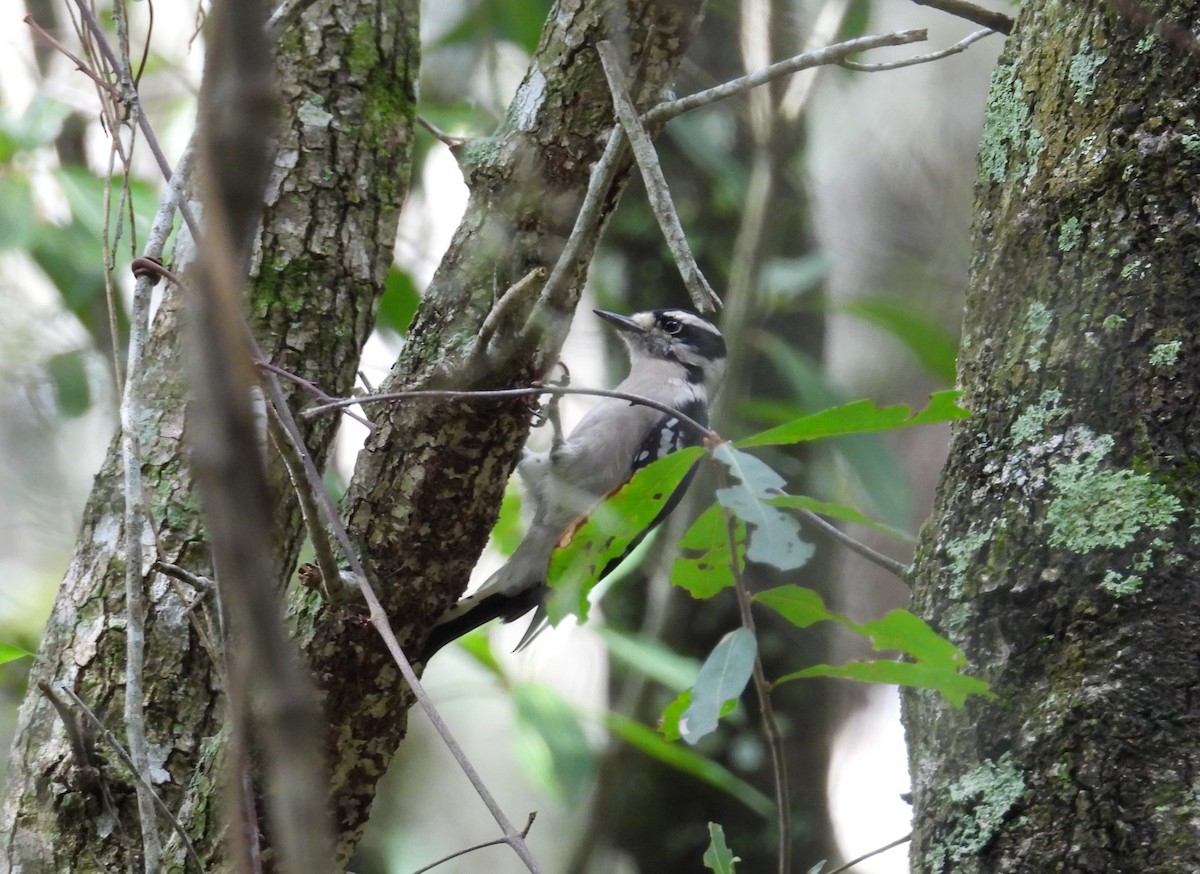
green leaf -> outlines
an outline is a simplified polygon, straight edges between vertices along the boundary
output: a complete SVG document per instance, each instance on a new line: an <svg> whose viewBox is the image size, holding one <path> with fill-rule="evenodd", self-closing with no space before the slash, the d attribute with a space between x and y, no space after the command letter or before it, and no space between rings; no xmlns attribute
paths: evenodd
<svg viewBox="0 0 1200 874"><path fill-rule="evenodd" d="M679 543L679 556L672 566L671 582L685 589L695 598L707 599L734 584L733 553L730 546L725 511L720 504L714 504L696 519ZM738 567L744 567L746 530L743 520L735 519Z"/></svg>
<svg viewBox="0 0 1200 874"><path fill-rule="evenodd" d="M747 628L738 628L722 638L702 666L692 691L691 702L679 719L680 735L692 746L716 729L721 714L726 702L738 699L751 678L757 653L757 643L753 633Z"/></svg>
<svg viewBox="0 0 1200 874"><path fill-rule="evenodd" d="M0 664L2 664L25 657L32 657L34 654L16 645L0 643Z"/></svg>
<svg viewBox="0 0 1200 874"><path fill-rule="evenodd" d="M847 505L822 501L806 496L783 495L768 499L768 503L776 507L788 509L803 509L824 516L865 526L907 543L912 543L915 539L913 535L895 527L874 521L856 509Z"/></svg>
<svg viewBox="0 0 1200 874"><path fill-rule="evenodd" d="M794 680L816 677L840 677L859 681L929 689L939 692L956 707L961 707L970 695L992 696L988 684L981 680L936 665L888 660L851 662L841 666L817 665L782 676L774 682L773 687Z"/></svg>
<svg viewBox="0 0 1200 874"><path fill-rule="evenodd" d="M899 303L889 298L863 299L844 307L844 311L873 324L892 334L908 348L927 371L947 384L953 384L956 378L958 342L956 338L930 320L919 315L906 303Z"/></svg>
<svg viewBox="0 0 1200 874"><path fill-rule="evenodd" d="M663 710L659 719L658 730L665 740L673 742L683 739L680 730L680 721L684 713L690 706L692 698L692 688L687 688L680 692Z"/></svg>
<svg viewBox="0 0 1200 874"><path fill-rule="evenodd" d="M828 609L819 594L813 590L793 585L786 585L757 593L753 596L754 600L774 610L798 628L805 628L821 621L842 621L844 617Z"/></svg>
<svg viewBox="0 0 1200 874"><path fill-rule="evenodd" d="M804 565L814 553L814 547L800 539L797 524L793 519L767 503L767 499L775 497L786 481L761 460L726 443L719 446L713 451L713 458L726 466L737 482L729 487L716 490L716 495L720 504L741 519L752 529L746 558L752 561L769 564L781 570L795 570Z"/></svg>
<svg viewBox="0 0 1200 874"><path fill-rule="evenodd" d="M739 857L735 857L727 845L722 825L710 822L708 825L710 837L710 843L703 856L704 866L717 874L735 874L735 862L740 861Z"/></svg>
<svg viewBox="0 0 1200 874"><path fill-rule="evenodd" d="M80 416L87 412L91 404L90 386L85 366L83 353L77 350L57 354L47 360L45 366L54 388L56 403L59 411L63 416L71 418Z"/></svg>
<svg viewBox="0 0 1200 874"><path fill-rule="evenodd" d="M35 232L37 224L31 185L28 179L24 175L6 174L0 176L0 249L21 249L27 247Z"/></svg>
<svg viewBox="0 0 1200 874"><path fill-rule="evenodd" d="M674 742L682 739L680 727L680 721L684 713L691 704L693 689L688 687L681 692L666 706L660 715L658 723L658 730L665 740ZM719 718L724 718L737 709L738 699L734 698L724 702L719 713Z"/></svg>
<svg viewBox="0 0 1200 874"><path fill-rule="evenodd" d="M698 660L678 654L657 640L644 636L623 633L608 625L601 625L597 630L612 657L638 672L660 683L668 689L677 690L687 689L695 683L700 665Z"/></svg>
<svg viewBox="0 0 1200 874"><path fill-rule="evenodd" d="M884 618L857 625L857 630L869 637L876 650L898 650L918 660L936 664L946 668L956 670L966 664L965 656L958 647L938 634L923 620L909 611L897 609L888 613Z"/></svg>
<svg viewBox="0 0 1200 874"><path fill-rule="evenodd" d="M410 274L393 265L388 270L386 277L384 291L380 301L377 322L378 326L389 329L401 335L406 335L420 300L420 294Z"/></svg>
<svg viewBox="0 0 1200 874"><path fill-rule="evenodd" d="M581 526L568 536L570 541L553 552L547 579L553 591L547 605L550 618L554 624L573 612L584 622L588 612L588 595L609 562L624 554L631 542L648 527L705 450L694 446L672 454L651 464L637 472L632 479L593 509Z"/></svg>
<svg viewBox="0 0 1200 874"><path fill-rule="evenodd" d="M773 816L775 808L773 801L758 790L722 766L681 745L668 742L651 729L635 721L614 712L608 712L604 718L605 724L614 735L653 758L714 787L736 799L752 811L765 818Z"/></svg>
<svg viewBox="0 0 1200 874"><path fill-rule="evenodd" d="M772 609L801 629L821 621L834 621L868 640L876 650L899 650L913 661L882 660L855 662L839 666L817 665L787 674L774 681L773 686L799 679L821 676L840 677L867 682L886 683L937 690L956 707L961 706L970 694L991 695L986 682L960 673L967 663L960 649L934 631L927 623L908 611L894 609L881 619L865 623L857 623L845 616L829 610L816 592L788 584L759 593L753 599Z"/></svg>
<svg viewBox="0 0 1200 874"><path fill-rule="evenodd" d="M592 785L596 767L595 756L588 743L577 713L559 694L543 684L533 683L518 683L510 689L521 726L541 740L542 748L549 758L543 762L542 776L570 802L577 804Z"/></svg>
<svg viewBox="0 0 1200 874"><path fill-rule="evenodd" d="M934 393L925 409L914 415L907 406L897 405L881 408L868 400L861 400L813 414L737 441L736 446L743 448L773 445L784 445L833 436L897 429L964 418L971 414L954 402L962 393L954 389Z"/></svg>

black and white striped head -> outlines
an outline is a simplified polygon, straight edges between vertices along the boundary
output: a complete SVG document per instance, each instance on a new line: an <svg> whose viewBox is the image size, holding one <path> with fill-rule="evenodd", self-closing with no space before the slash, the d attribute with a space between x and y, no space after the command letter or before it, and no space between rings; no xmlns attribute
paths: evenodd
<svg viewBox="0 0 1200 874"><path fill-rule="evenodd" d="M595 309L596 314L616 328L629 349L632 368L636 368L640 361L647 359L668 361L679 364L686 373L689 383L706 386L710 398L724 375L726 355L725 341L717 328L707 320L690 311L670 308L640 312L629 317Z"/></svg>

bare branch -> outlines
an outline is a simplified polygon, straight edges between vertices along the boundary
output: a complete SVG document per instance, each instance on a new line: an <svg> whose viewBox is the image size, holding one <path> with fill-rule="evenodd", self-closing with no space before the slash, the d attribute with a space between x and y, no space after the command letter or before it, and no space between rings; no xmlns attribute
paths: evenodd
<svg viewBox="0 0 1200 874"><path fill-rule="evenodd" d="M912 582L910 567L879 552L851 537L817 514L807 509L801 509L798 514L831 539L835 540L857 554L894 575L909 586Z"/></svg>
<svg viewBox="0 0 1200 874"><path fill-rule="evenodd" d="M911 831L909 834L880 847L870 851L826 873L827 874L841 874L869 859L881 854L889 850L902 845L912 839Z"/></svg>
<svg viewBox="0 0 1200 874"><path fill-rule="evenodd" d="M912 30L858 38L810 52L806 52L776 63L764 69L700 92L656 106L644 115L643 122L649 127L654 127L687 112L742 93L798 71L821 65L838 64L850 55L875 48L902 45L923 41L928 37L925 29Z"/></svg>
<svg viewBox="0 0 1200 874"><path fill-rule="evenodd" d="M928 6L983 26L997 32L1007 35L1011 32L1014 22L1012 17L990 10L966 0L912 0L919 5Z"/></svg>
<svg viewBox="0 0 1200 874"><path fill-rule="evenodd" d="M697 310L702 313L713 313L720 309L721 301L704 276L691 252L650 137L642 123L624 83L624 75L611 42L604 40L596 45L611 92L616 113L628 139L642 175L648 199L658 221L666 242Z"/></svg>
<svg viewBox="0 0 1200 874"><path fill-rule="evenodd" d="M506 843L505 839L501 838L473 845L450 854L439 859L432 863L414 871L413 874L424 874L447 862L481 849ZM536 811L530 813L525 827L521 832L522 839L527 837L537 815Z"/></svg>
<svg viewBox="0 0 1200 874"><path fill-rule="evenodd" d="M990 29L976 31L945 49L897 61L872 64L866 64L849 61L842 61L840 65L847 69L859 72L877 72L897 69L939 60L964 51L972 44L998 31Z"/></svg>
<svg viewBox="0 0 1200 874"><path fill-rule="evenodd" d="M646 406L675 417L693 429L706 440L721 440L716 432L694 419L667 405L640 395L607 390L546 385L532 387L497 390L409 390L342 399L305 410L301 415L306 419L331 410L353 405L416 398L453 398L487 400L537 396L543 394L561 395L572 394L620 399L635 404Z"/></svg>

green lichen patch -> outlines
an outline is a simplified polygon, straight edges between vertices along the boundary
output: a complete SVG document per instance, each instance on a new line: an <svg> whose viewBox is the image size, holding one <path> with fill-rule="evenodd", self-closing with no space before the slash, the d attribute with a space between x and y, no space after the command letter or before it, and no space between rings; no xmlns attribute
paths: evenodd
<svg viewBox="0 0 1200 874"><path fill-rule="evenodd" d="M1060 251L1067 252L1074 250L1078 245L1082 237L1082 233L1079 219L1076 217L1070 217L1061 223L1059 229L1058 247Z"/></svg>
<svg viewBox="0 0 1200 874"><path fill-rule="evenodd" d="M1176 364L1182 349L1182 341L1177 340L1156 345L1152 351L1148 359L1151 366L1156 367L1169 367Z"/></svg>
<svg viewBox="0 0 1200 874"><path fill-rule="evenodd" d="M1050 528L1049 542L1052 546L1066 548L1078 554L1085 554L1097 549L1126 547L1144 531L1157 530L1172 524L1182 511L1182 504L1164 486L1153 481L1150 476L1127 469L1103 469L1102 462L1113 446L1113 439L1107 435L1094 438L1075 460L1058 465L1051 471L1050 482L1054 495L1047 512L1046 521Z"/></svg>
<svg viewBox="0 0 1200 874"><path fill-rule="evenodd" d="M1113 331L1125 324L1128 320L1123 316L1116 314L1110 314L1102 320L1101 327L1106 331Z"/></svg>
<svg viewBox="0 0 1200 874"><path fill-rule="evenodd" d="M1078 52L1072 56L1068 70L1068 81L1075 87L1074 96L1075 102L1083 103L1095 92L1097 72L1107 59L1106 54L1093 51L1090 39L1085 39Z"/></svg>
<svg viewBox="0 0 1200 874"><path fill-rule="evenodd" d="M957 870L960 864L983 851L996 837L1010 811L1022 798L1026 789L1024 776L1010 753L1006 753L997 760L983 762L947 788L947 794L951 807L952 828L945 837L934 842L924 857L930 871Z"/></svg>
<svg viewBox="0 0 1200 874"><path fill-rule="evenodd" d="M1024 331L1028 337L1027 351L1028 357L1026 363L1032 371L1037 372L1041 366L1039 355L1053 322L1053 312L1048 306L1038 301L1034 301L1029 306L1023 324Z"/></svg>
<svg viewBox="0 0 1200 874"><path fill-rule="evenodd" d="M1066 414L1068 409L1060 405L1062 394L1059 389L1046 389L1042 394L1038 401L1028 407L1019 415L1010 428L1009 435L1013 447L1032 443L1041 439L1050 423Z"/></svg>
<svg viewBox="0 0 1200 874"><path fill-rule="evenodd" d="M980 157L981 171L984 177L996 182L1004 181L1007 175L1010 144L1015 152L1017 145L1022 143L1027 135L1029 110L1023 99L1023 87L1012 65L1000 63L993 71L987 106L986 120L980 146Z"/></svg>
<svg viewBox="0 0 1200 874"><path fill-rule="evenodd" d="M990 527L981 531L972 530L962 537L953 540L946 544L944 551L948 559L948 566L951 573L950 596L956 601L964 595L967 571L976 563L979 552L992 539L992 531Z"/></svg>
<svg viewBox="0 0 1200 874"><path fill-rule="evenodd" d="M1118 598L1123 596L1135 594L1141 590L1143 583L1143 578L1137 575L1125 574L1113 569L1109 569L1100 584L1101 588Z"/></svg>

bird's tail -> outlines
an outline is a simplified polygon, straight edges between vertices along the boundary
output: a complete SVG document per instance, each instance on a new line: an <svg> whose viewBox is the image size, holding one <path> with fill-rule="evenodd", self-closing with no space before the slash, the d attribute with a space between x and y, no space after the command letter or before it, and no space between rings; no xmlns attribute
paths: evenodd
<svg viewBox="0 0 1200 874"><path fill-rule="evenodd" d="M422 660L426 661L442 647L489 621L499 618L506 622L513 621L536 607L538 611L517 649L525 647L546 623L544 603L547 594L546 573L555 541L543 535L532 534L524 539L506 563L486 580L476 592L464 598L448 609L433 628L422 651Z"/></svg>

